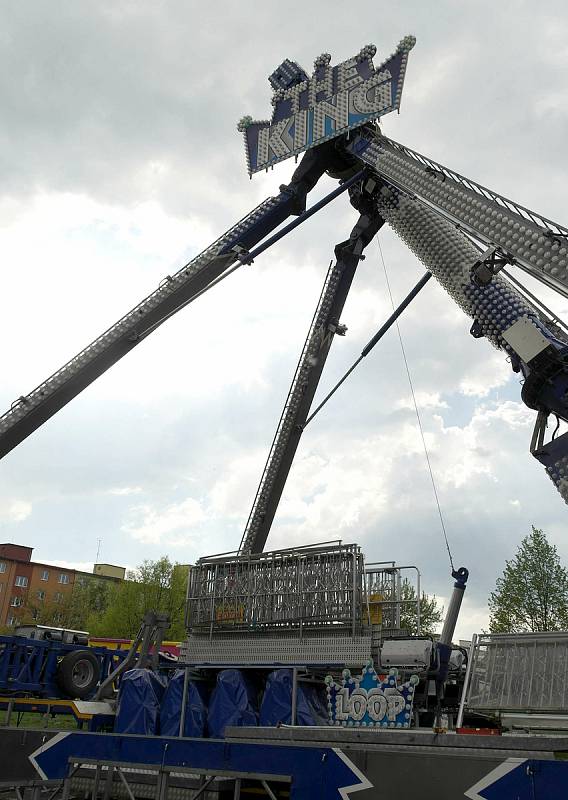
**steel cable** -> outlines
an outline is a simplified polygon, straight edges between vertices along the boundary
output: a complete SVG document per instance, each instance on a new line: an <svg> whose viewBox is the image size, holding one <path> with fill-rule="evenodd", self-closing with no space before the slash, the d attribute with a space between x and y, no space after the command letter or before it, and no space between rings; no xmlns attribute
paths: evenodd
<svg viewBox="0 0 568 800"><path fill-rule="evenodd" d="M431 464L415 393L412 379L407 357L398 321L397 320L396 326L401 350L408 380L415 412L430 477L443 535L447 551L452 572L454 571L454 565L438 493L435 479ZM395 306L391 289L385 260L379 239L377 238L378 247L383 267L387 289L393 310Z"/></svg>

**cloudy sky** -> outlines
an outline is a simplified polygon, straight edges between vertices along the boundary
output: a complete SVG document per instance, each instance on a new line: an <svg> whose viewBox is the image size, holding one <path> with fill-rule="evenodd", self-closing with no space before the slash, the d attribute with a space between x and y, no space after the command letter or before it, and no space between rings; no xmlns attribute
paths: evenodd
<svg viewBox="0 0 568 800"><path fill-rule="evenodd" d="M310 70L314 58L325 50L340 62L373 41L386 59L406 33L415 34L400 115L384 118L385 133L557 221L566 223L568 38L568 12L563 2L399 2L362 0L357 6L326 0L279 3L115 0L3 3L0 36L0 250L3 258L0 327L2 361L1 410L39 383L245 213L289 179L294 164L289 161L249 182L236 121L245 113L263 119L270 112L268 74L287 56ZM129 566L166 554L182 563L238 545L272 436L335 243L347 236L357 216L344 197L270 251L172 319L0 463L0 539L34 546L36 558L92 567L101 538L101 560ZM464 637L487 626L486 595L532 523L544 529L568 562L567 510L541 467L528 453L534 414L519 403L519 384L502 355L468 334L470 322L432 280L404 317L401 326L455 561L470 568L471 579L458 633ZM396 331L392 330L305 433L267 547L335 538L361 543L369 559L420 565L426 590L446 599L451 586L448 563ZM354 359L391 309L377 243L370 245L342 317L349 334L334 343L321 387L322 396ZM423 272L417 261L386 228L379 236L395 300L400 300ZM568 302L539 292L568 317ZM314 193L314 199L332 187L328 179Z"/></svg>

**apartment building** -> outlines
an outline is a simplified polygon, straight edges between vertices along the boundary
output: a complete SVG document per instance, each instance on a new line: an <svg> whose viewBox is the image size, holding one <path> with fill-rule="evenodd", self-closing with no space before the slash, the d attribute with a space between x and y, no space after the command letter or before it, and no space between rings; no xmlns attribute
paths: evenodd
<svg viewBox="0 0 568 800"><path fill-rule="evenodd" d="M29 621L29 606L40 603L51 604L64 603L69 597L77 584L89 579L93 580L118 581L124 579L125 568L104 564L95 564L92 573L58 567L44 563L32 561L33 548L10 543L0 544L0 626L16 626L25 619Z"/></svg>

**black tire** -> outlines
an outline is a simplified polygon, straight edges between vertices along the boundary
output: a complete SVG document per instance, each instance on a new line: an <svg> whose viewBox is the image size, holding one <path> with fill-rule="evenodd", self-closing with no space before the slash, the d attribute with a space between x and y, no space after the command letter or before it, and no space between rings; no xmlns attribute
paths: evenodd
<svg viewBox="0 0 568 800"><path fill-rule="evenodd" d="M56 681L61 690L70 697L82 699L89 696L98 684L100 677L100 664L96 655L88 650L78 650L67 653L58 664L56 675Z"/></svg>

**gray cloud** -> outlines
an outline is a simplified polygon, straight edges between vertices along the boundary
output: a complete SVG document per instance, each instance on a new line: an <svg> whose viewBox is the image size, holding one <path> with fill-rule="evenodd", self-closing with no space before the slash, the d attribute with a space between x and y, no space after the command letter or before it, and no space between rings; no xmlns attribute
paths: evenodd
<svg viewBox="0 0 568 800"><path fill-rule="evenodd" d="M289 161L249 182L236 121L245 112L262 118L270 111L267 74L286 56L307 66L324 49L343 60L371 39L386 58L403 34L416 33L419 42L411 54L401 115L384 118L385 133L561 222L564 215L568 14L560 2L536 10L531 3L409 3L393 12L391 5L364 2L355 16L349 6L321 2L277 4L98 2L5 5L0 40L0 168L2 215L0 243L9 266L0 333L5 341L3 407L37 383L200 248L288 178L293 166ZM38 557L85 561L103 537L105 559L129 564L167 552L180 561L236 547L334 243L347 235L356 216L341 200L273 250L175 318L1 463L0 516L4 539L36 545ZM423 398L439 396L441 407L426 404L422 413L455 557L472 568L471 602L481 607L503 563L533 522L546 528L566 559L565 509L543 472L527 453L530 428L514 421L520 388L501 355L468 335L469 322L432 283L404 316L401 326L416 389ZM392 558L421 565L429 592L449 593L447 559L414 419L398 341L393 330L306 433L269 544L335 536L362 542L370 559ZM320 392L333 384L390 311L378 250L373 243L361 267L344 314L349 336L335 342ZM395 298L400 300L421 274L421 267L388 230L380 236ZM139 203L155 204L142 215Z"/></svg>

